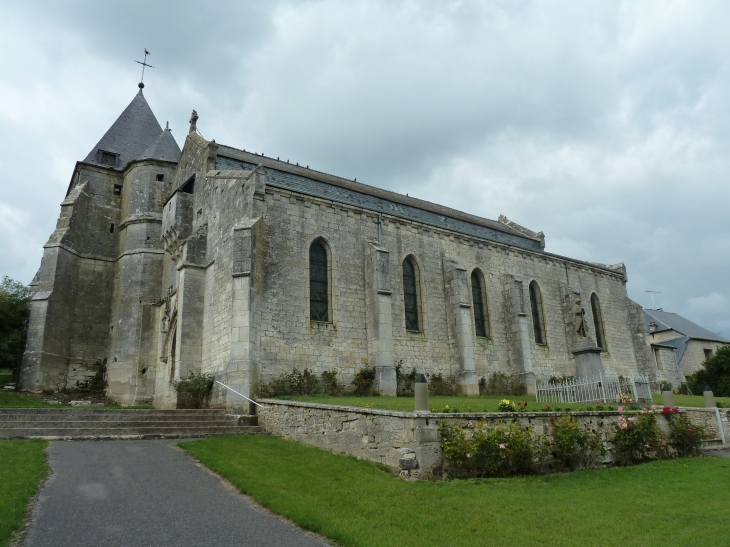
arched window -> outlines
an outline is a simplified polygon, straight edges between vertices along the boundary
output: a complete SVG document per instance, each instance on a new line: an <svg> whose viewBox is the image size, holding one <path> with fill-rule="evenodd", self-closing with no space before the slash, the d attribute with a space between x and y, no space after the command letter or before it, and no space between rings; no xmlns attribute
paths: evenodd
<svg viewBox="0 0 730 547"><path fill-rule="evenodd" d="M535 344L545 345L546 341L543 308L542 297L540 289L538 285L534 280L529 285L530 304L534 334Z"/></svg>
<svg viewBox="0 0 730 547"><path fill-rule="evenodd" d="M605 342L605 336L604 327L599 298L595 292L591 296L591 305L596 341L597 346L606 349Z"/></svg>
<svg viewBox="0 0 730 547"><path fill-rule="evenodd" d="M310 320L318 322L327 322L330 320L329 315L329 281L328 260L327 251L322 242L316 241L310 246L309 253L310 293Z"/></svg>
<svg viewBox="0 0 730 547"><path fill-rule="evenodd" d="M418 271L416 263L412 258L408 257L403 261L403 280L404 302L406 326L406 330L411 331L420 331L419 303L418 286Z"/></svg>
<svg viewBox="0 0 730 547"><path fill-rule="evenodd" d="M482 286L482 277L478 271L474 270L471 275L471 280L472 298L474 318L475 328L475 333L477 337L488 337L489 328L487 311L485 303L485 295Z"/></svg>

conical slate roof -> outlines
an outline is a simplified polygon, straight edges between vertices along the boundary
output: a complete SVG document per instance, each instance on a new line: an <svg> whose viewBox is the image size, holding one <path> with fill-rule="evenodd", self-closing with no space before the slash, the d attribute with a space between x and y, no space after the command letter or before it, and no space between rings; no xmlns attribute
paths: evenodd
<svg viewBox="0 0 730 547"><path fill-rule="evenodd" d="M112 165L117 169L124 169L128 162L136 159L140 159L142 155L155 141L159 140L164 143L163 147L169 155L170 144L155 116L140 89L135 97L84 160L89 163L110 166L108 159L102 160L101 151L117 155L116 161ZM177 151L177 155L174 160L179 157L179 150L170 133L169 138Z"/></svg>
<svg viewBox="0 0 730 547"><path fill-rule="evenodd" d="M181 151L174 138L171 133L169 126L154 140L140 156L139 159L149 159L170 161L177 162L179 159Z"/></svg>

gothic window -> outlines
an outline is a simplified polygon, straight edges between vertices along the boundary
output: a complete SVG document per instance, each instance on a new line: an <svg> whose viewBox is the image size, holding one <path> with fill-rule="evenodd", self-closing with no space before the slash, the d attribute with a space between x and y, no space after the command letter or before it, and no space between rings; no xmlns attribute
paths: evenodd
<svg viewBox="0 0 730 547"><path fill-rule="evenodd" d="M478 271L474 270L471 275L471 280L472 298L475 329L475 333L477 337L488 337L489 328L487 312L485 301L485 296L482 281L482 277Z"/></svg>
<svg viewBox="0 0 730 547"><path fill-rule="evenodd" d="M538 285L534 280L529 285L530 306L532 319L535 343L541 345L546 345L545 326L541 291Z"/></svg>
<svg viewBox="0 0 730 547"><path fill-rule="evenodd" d="M595 292L591 296L591 305L596 342L597 346L606 349L605 342L605 336L604 327L599 298Z"/></svg>
<svg viewBox="0 0 730 547"><path fill-rule="evenodd" d="M310 320L320 322L327 322L330 320L329 313L329 281L328 260L327 251L322 242L316 241L310 246L309 253L310 293Z"/></svg>
<svg viewBox="0 0 730 547"><path fill-rule="evenodd" d="M418 271L416 263L412 258L408 257L403 261L403 280L404 302L406 326L406 331L420 331L419 303L418 284Z"/></svg>

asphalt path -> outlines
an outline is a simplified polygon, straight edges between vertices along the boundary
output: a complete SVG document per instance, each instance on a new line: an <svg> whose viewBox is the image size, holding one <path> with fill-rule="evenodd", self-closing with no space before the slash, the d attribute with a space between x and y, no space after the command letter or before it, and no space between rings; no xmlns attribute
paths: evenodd
<svg viewBox="0 0 730 547"><path fill-rule="evenodd" d="M219 478L197 465L194 460L175 447L174 441L151 440L147 441L80 441L52 442L49 449L49 464L53 472L43 486L33 510L30 525L23 547L85 547L230 546L263 547L284 546L321 547L327 544L253 504L244 496L224 484Z"/></svg>

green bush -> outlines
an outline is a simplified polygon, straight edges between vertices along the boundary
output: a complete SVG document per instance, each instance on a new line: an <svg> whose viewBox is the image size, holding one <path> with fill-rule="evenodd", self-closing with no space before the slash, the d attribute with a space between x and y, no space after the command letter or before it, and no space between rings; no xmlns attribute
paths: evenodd
<svg viewBox="0 0 730 547"><path fill-rule="evenodd" d="M484 377L480 378L478 385L479 385L479 395L526 395L526 385L518 378L499 372L492 375L488 380Z"/></svg>
<svg viewBox="0 0 730 547"><path fill-rule="evenodd" d="M500 412L516 412L517 409L515 403L507 399L502 399L497 407Z"/></svg>
<svg viewBox="0 0 730 547"><path fill-rule="evenodd" d="M572 470L580 466L587 467L592 467L598 462L599 458L607 452L598 433L582 428L577 420L566 414L558 418L550 418L550 425L551 433L549 438L551 454L556 462L566 468Z"/></svg>
<svg viewBox="0 0 730 547"><path fill-rule="evenodd" d="M490 426L485 422L470 424L466 428L441 422L439 429L442 438L441 445L445 457L456 466L457 473L473 477L502 477L518 474L530 474L536 470L536 465L545 454L544 444L538 439L534 438L528 430L523 429L515 423Z"/></svg>
<svg viewBox="0 0 730 547"><path fill-rule="evenodd" d="M429 395L436 396L450 396L456 394L457 390L456 381L454 376L444 377L441 372L432 375L428 373L426 374L428 382Z"/></svg>
<svg viewBox="0 0 730 547"><path fill-rule="evenodd" d="M197 409L205 407L214 383L214 377L209 374L201 372L190 372L187 378L173 382L173 386L178 394L177 408L190 408Z"/></svg>
<svg viewBox="0 0 730 547"><path fill-rule="evenodd" d="M336 371L323 371L320 377L308 369L305 368L302 373L297 369L283 373L269 382L260 384L258 390L261 397L274 397L298 395L309 395L320 394L336 396L341 395L344 391L344 385L338 380Z"/></svg>
<svg viewBox="0 0 730 547"><path fill-rule="evenodd" d="M714 355L705 361L700 369L691 375L687 377L687 383L691 391L696 394L702 394L705 385L709 385L716 396L721 396L725 397L730 396L730 345L726 345L718 348Z"/></svg>
<svg viewBox="0 0 730 547"><path fill-rule="evenodd" d="M400 397L413 397L415 393L415 384L418 374L415 368L412 368L410 372L406 374L403 371L402 361L396 365L397 390L396 394Z"/></svg>
<svg viewBox="0 0 730 547"><path fill-rule="evenodd" d="M29 313L30 292L29 288L5 275L0 282L0 369L16 370L24 343L24 333Z"/></svg>
<svg viewBox="0 0 730 547"><path fill-rule="evenodd" d="M671 445L677 452L677 456L682 457L698 456L700 452L702 441L712 437L702 426L692 424L689 420L686 415L671 412L666 414L670 429L670 433L669 437Z"/></svg>
<svg viewBox="0 0 730 547"><path fill-rule="evenodd" d="M633 464L656 459L666 458L668 454L667 440L658 429L656 415L649 411L632 415L627 418L621 413L616 427L617 429L612 441L616 450L617 463L624 464Z"/></svg>
<svg viewBox="0 0 730 547"><path fill-rule="evenodd" d="M380 395L373 387L375 376L375 370L369 366L365 366L357 372L352 382L354 388L353 395L363 396Z"/></svg>

